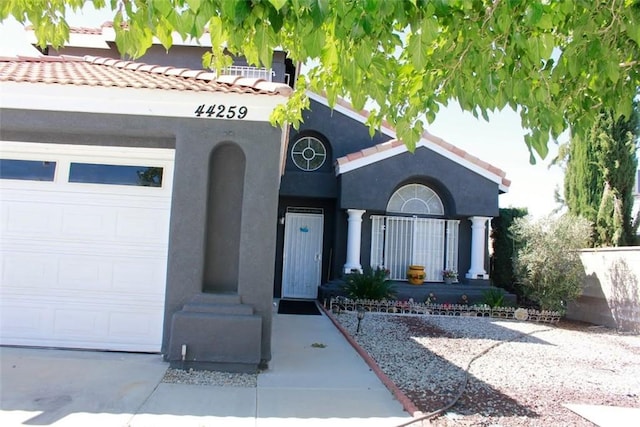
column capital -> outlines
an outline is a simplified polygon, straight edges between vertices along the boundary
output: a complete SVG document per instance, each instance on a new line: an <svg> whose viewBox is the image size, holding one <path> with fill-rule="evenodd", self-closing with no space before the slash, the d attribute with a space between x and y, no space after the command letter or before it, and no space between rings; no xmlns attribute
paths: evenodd
<svg viewBox="0 0 640 427"><path fill-rule="evenodd" d="M483 224L483 226L485 222L492 219L492 217L478 216L467 217L474 225L477 224Z"/></svg>
<svg viewBox="0 0 640 427"><path fill-rule="evenodd" d="M347 209L347 213L348 213L350 219L353 217L357 217L361 219L363 215L366 211L365 210L353 209Z"/></svg>

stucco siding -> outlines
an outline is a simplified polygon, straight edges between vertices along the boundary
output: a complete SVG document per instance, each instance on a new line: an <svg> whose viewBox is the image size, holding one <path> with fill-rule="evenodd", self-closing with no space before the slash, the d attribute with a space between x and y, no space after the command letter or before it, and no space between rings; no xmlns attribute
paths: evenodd
<svg viewBox="0 0 640 427"><path fill-rule="evenodd" d="M252 305L256 314L262 317L261 359L269 360L271 356L271 308L279 178L281 130L263 122L235 121L227 120L221 121L193 118L164 118L110 114L96 114L15 110L1 109L0 114L1 139L29 142L117 146L176 148L169 240L163 350L165 354L170 340L170 319L193 295L202 293L205 257L205 226L207 217L209 162L211 153L218 145L231 142L239 147L246 159L245 183L242 198L242 209L233 217L241 231L239 253L234 254L239 263L238 292L244 304ZM217 256L226 257L223 250Z"/></svg>
<svg viewBox="0 0 640 427"><path fill-rule="evenodd" d="M447 217L498 216L498 189L496 184L456 163L425 148L418 148L414 154L407 152L340 175L340 196L339 205L343 208L370 209L384 212L388 201L392 194L402 183L420 182L433 187L443 200Z"/></svg>

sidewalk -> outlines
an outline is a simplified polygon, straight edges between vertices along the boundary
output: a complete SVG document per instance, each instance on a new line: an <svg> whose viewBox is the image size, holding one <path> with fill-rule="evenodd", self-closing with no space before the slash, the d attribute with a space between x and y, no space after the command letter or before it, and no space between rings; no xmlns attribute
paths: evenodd
<svg viewBox="0 0 640 427"><path fill-rule="evenodd" d="M273 326L272 358L268 370L259 374L257 388L203 386L160 383L167 366L158 355L0 347L0 426L38 425L67 426L122 426L141 427L174 426L198 427L219 426L241 427L300 426L371 426L390 427L408 421L410 417L325 315L319 316L283 315L274 313Z"/></svg>

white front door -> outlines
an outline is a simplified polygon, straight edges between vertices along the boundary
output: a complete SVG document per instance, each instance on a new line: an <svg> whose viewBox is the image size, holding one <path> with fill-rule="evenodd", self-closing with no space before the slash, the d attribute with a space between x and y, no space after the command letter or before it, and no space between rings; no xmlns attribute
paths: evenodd
<svg viewBox="0 0 640 427"><path fill-rule="evenodd" d="M323 232L323 214L307 213L296 213L286 212L285 227L282 296L284 298L292 298L315 299L321 279Z"/></svg>

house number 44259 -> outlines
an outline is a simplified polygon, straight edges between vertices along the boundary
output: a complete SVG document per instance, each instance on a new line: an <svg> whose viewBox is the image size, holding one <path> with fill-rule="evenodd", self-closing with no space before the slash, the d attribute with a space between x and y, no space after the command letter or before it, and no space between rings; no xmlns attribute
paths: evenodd
<svg viewBox="0 0 640 427"><path fill-rule="evenodd" d="M202 104L197 107L194 113L196 117L204 117L202 116L224 119L243 119L247 116L248 110L246 106L216 104L208 105Z"/></svg>

